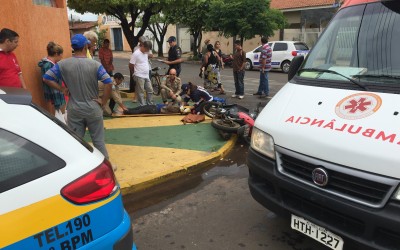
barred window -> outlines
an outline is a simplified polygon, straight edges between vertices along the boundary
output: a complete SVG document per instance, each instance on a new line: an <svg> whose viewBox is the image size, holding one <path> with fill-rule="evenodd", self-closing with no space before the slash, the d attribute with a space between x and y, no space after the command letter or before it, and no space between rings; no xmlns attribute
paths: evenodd
<svg viewBox="0 0 400 250"><path fill-rule="evenodd" d="M33 0L33 3L36 5L40 5L52 7L57 7L56 1L54 0Z"/></svg>

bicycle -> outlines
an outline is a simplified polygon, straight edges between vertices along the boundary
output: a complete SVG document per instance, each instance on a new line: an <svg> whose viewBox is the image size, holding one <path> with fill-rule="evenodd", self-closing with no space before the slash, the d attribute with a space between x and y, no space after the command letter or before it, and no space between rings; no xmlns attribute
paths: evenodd
<svg viewBox="0 0 400 250"><path fill-rule="evenodd" d="M151 76L151 83L153 90L153 94L158 96L159 94L160 96L161 88L161 83L164 77L166 77L165 73L164 75L159 74L159 70L161 70L161 68L160 67L156 67L151 70L152 71Z"/></svg>

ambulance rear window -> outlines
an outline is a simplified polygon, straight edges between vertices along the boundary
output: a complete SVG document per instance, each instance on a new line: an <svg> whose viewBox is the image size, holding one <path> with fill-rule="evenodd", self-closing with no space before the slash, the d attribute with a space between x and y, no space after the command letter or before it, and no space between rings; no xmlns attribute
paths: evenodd
<svg viewBox="0 0 400 250"><path fill-rule="evenodd" d="M50 152L35 144L17 135L2 129L0 129L0 193L1 193L29 182L56 171L66 166L66 163L61 159Z"/></svg>

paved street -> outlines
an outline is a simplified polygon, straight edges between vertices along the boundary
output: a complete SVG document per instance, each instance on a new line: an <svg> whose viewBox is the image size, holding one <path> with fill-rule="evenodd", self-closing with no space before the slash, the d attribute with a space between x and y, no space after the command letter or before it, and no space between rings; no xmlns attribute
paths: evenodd
<svg viewBox="0 0 400 250"><path fill-rule="evenodd" d="M247 152L247 146L239 142L230 155L204 170L179 179L172 180L161 186L156 187L146 192L124 197L125 205L133 220L135 241L140 249L264 249L305 249L327 249L313 240L290 229L290 222L277 216L256 202L250 195L247 182L248 170L245 164ZM227 98L228 103L238 103L252 110L261 102L263 108L271 98L258 98L251 94L257 90L259 79L259 71L247 71L245 77L245 98L241 100L230 97L235 92L231 67L222 71L222 79L227 95L220 97ZM181 76L183 82L191 81L202 86L202 80L198 76L200 64L184 63ZM287 75L279 71L271 71L270 76L271 97L287 82ZM128 59L116 58L115 61L116 71L123 73L129 80ZM153 60L153 66L166 67L161 63Z"/></svg>
<svg viewBox="0 0 400 250"><path fill-rule="evenodd" d="M171 249L190 249L231 250L238 249L307 250L319 250L328 249L313 240L290 229L290 222L277 216L254 201L249 192L247 181L248 171L245 162L247 148L239 143L229 156L217 163L215 167L204 173L190 176L186 180L181 181L180 185L163 185L163 195L157 194L125 205L130 211L134 227L134 237L139 249L166 250ZM157 204L140 210L138 203ZM177 195L171 199L170 195Z"/></svg>

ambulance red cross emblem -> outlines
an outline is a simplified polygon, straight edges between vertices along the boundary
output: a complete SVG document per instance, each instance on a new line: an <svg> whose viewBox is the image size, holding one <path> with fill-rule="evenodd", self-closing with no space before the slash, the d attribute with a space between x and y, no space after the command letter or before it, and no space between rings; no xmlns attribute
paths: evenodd
<svg viewBox="0 0 400 250"><path fill-rule="evenodd" d="M336 106L335 110L337 115L342 118L350 120L361 119L369 116L376 112L380 108L382 103L382 99L378 95L371 93L357 93L359 94L354 94L347 97L341 100Z"/></svg>

